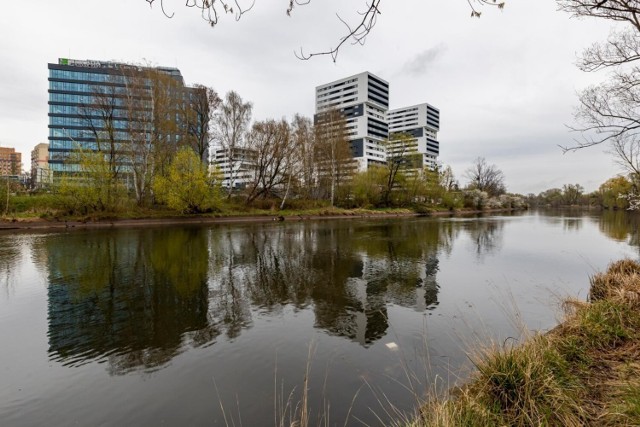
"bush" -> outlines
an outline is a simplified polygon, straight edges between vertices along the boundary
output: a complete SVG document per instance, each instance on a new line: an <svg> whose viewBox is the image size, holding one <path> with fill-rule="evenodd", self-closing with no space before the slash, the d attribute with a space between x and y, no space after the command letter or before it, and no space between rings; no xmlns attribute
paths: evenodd
<svg viewBox="0 0 640 427"><path fill-rule="evenodd" d="M182 147L178 151L169 168L168 175L156 177L153 187L159 200L165 203L171 208L184 213L199 213L212 211L220 202L220 190L216 183L212 184L207 167L190 147Z"/></svg>

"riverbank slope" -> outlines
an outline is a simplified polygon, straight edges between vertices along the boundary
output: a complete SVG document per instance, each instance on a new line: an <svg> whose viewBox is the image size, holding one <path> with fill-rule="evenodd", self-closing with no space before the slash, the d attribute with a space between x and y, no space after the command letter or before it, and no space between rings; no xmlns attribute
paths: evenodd
<svg viewBox="0 0 640 427"><path fill-rule="evenodd" d="M544 425L559 426L640 426L640 264L629 259L612 263L606 272L597 274L591 278L589 302L566 301L566 319L550 333L531 336L523 345L517 345L511 340L482 350L470 356L477 371L466 385L449 391L447 395L425 404L411 426L485 426L489 425L532 426Z"/></svg>
<svg viewBox="0 0 640 427"><path fill-rule="evenodd" d="M328 208L324 209L293 211L272 211L252 212L244 214L208 215L156 216L148 216L142 215L134 218L118 217L90 217L80 218L76 217L44 219L39 217L0 218L0 230L56 229L130 227L146 226L208 224L268 222L277 221L299 221L329 219L364 218L388 218L430 216L472 215L483 213L503 213L515 211L512 209L474 210L439 210L419 212L409 209L386 209L382 210L368 209L349 209Z"/></svg>

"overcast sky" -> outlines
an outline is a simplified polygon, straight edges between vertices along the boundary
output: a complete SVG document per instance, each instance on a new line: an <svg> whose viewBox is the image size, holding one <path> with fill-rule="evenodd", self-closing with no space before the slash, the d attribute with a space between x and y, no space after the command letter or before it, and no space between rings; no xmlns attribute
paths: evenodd
<svg viewBox="0 0 640 427"><path fill-rule="evenodd" d="M234 89L254 104L254 119L292 117L294 113L313 115L315 86L367 70L389 81L391 108L427 102L441 109L440 160L451 167L464 185L464 170L480 155L504 171L510 192L535 193L567 183L581 183L589 192L620 172L602 146L563 155L557 145L571 145L577 136L568 131L578 90L606 78L606 73L584 74L575 67L577 55L588 45L607 37L611 23L591 20L577 20L557 11L554 0L508 0L503 12L485 7L481 19L471 19L467 0L383 0L378 24L364 46L346 46L335 64L327 56L303 62L295 58L293 50L318 51L333 46L344 29L335 16L336 11L349 22L358 18L356 12L364 7L364 0L313 0L309 5L298 7L290 18L284 14L289 0L256 0L256 6L238 22L228 15L212 30L194 9L184 7L185 0L165 0L165 9L176 14L171 20L163 15L158 3L151 9L145 0L35 0L4 3L0 16L0 145L14 147L23 154L23 165L28 167L30 150L39 142L47 142L48 63L62 57L130 62L179 67L188 84L198 83L213 87L221 94Z"/></svg>

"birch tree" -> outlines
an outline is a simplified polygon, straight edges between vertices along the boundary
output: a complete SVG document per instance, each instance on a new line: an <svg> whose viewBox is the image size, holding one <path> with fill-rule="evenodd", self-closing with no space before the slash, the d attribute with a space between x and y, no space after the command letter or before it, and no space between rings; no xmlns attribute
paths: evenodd
<svg viewBox="0 0 640 427"><path fill-rule="evenodd" d="M228 180L228 197L230 198L235 185L242 160L244 156L245 138L251 119L253 105L249 102L244 102L238 93L234 91L230 91L226 95L224 100L214 116L213 122L214 142L224 150L226 158L227 166L226 170L223 170Z"/></svg>
<svg viewBox="0 0 640 427"><path fill-rule="evenodd" d="M352 161L353 155L347 136L346 121L340 112L332 110L318 116L318 122L315 128L316 134L316 156L318 160L319 173L321 182L328 183L329 191L328 190L331 207L335 205L336 197L336 193L341 183L350 177L355 167Z"/></svg>

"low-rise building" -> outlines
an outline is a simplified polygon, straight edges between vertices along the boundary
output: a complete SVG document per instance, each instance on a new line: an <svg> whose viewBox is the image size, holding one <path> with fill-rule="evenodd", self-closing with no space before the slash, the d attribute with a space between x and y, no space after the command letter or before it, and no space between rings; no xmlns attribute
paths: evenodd
<svg viewBox="0 0 640 427"><path fill-rule="evenodd" d="M255 155L255 151L247 148L235 148L232 152L220 146L212 146L211 166L218 169L223 176L222 187L226 188L241 189L245 188L253 179L253 170Z"/></svg>
<svg viewBox="0 0 640 427"><path fill-rule="evenodd" d="M40 188L51 183L51 171L49 167L49 143L40 143L35 146L31 153L31 175L30 173L31 185L34 188Z"/></svg>
<svg viewBox="0 0 640 427"><path fill-rule="evenodd" d="M4 147L0 147L0 176L10 176L15 177L20 175L22 166L21 161L21 153L15 151L15 148Z"/></svg>

